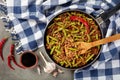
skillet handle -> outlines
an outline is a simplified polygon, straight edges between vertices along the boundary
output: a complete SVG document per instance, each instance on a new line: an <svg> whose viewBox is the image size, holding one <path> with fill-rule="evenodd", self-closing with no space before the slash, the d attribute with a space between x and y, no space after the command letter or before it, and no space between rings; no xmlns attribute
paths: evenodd
<svg viewBox="0 0 120 80"><path fill-rule="evenodd" d="M107 11L106 11L99 15L99 17L97 19L98 23L100 24L104 22L108 19L119 10L120 10L120 4L119 2L116 6L111 9L110 9Z"/></svg>

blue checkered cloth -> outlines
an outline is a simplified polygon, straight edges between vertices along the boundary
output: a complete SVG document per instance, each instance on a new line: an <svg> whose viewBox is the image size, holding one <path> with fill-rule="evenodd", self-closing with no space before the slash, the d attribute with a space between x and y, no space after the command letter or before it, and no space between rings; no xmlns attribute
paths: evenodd
<svg viewBox="0 0 120 80"><path fill-rule="evenodd" d="M60 12L64 10L71 9L79 9L86 12L91 15L96 16L100 15L100 13L109 9L110 9L120 2L120 0L76 0L7 0L6 5L7 9L6 16L7 14L6 18L2 18L4 22L7 22L6 26L5 26L7 30L11 33L12 37L16 44L17 45L16 50L18 52L26 50L35 50L42 46L43 46L43 36L46 25L49 21L49 20ZM104 45L99 58L98 59L94 64L84 69L80 70L75 70L74 75L74 80L120 80L120 53L120 40L118 40ZM120 33L120 11L119 11L109 18L105 25L101 25L101 27L105 37L108 37L114 34L116 34Z"/></svg>

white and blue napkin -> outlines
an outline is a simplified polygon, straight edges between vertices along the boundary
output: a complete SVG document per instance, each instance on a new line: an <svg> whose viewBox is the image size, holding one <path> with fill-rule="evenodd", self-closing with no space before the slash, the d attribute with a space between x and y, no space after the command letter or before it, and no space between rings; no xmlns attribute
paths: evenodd
<svg viewBox="0 0 120 80"><path fill-rule="evenodd" d="M120 1L118 0L6 0L6 6L0 8L4 8L2 9L0 9L2 11L6 14L6 17L1 19L6 23L6 24L5 28L10 32L13 40L16 44L17 45L16 49L17 53L18 53L25 50L33 50L31 51L38 49L38 48L43 46L43 40L44 30L46 26L50 19L58 13L64 10L69 9L79 9L95 16L100 15L101 12L112 8L117 5L116 4L120 3ZM104 45L99 58L98 59L94 64L82 70L79 70L79 69L74 72L74 80L120 80L120 40L118 40ZM111 35L120 33L120 11L119 11L109 18L109 20L105 23L107 23L106 26L101 26L102 29L104 33L104 36L107 37L111 36ZM7 8L7 12L6 10Z"/></svg>

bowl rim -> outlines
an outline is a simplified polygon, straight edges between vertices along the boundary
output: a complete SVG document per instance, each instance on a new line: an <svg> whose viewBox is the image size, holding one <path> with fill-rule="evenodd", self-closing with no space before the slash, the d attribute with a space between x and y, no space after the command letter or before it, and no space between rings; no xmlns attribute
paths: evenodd
<svg viewBox="0 0 120 80"><path fill-rule="evenodd" d="M38 57L34 52L30 51L27 50L27 51L22 52L21 56L20 54L20 64L26 69L31 69L35 68L38 64ZM36 60L35 64L31 65L33 66L28 67L24 65L23 65L22 61L22 57L25 53L26 54L29 53L35 56Z"/></svg>

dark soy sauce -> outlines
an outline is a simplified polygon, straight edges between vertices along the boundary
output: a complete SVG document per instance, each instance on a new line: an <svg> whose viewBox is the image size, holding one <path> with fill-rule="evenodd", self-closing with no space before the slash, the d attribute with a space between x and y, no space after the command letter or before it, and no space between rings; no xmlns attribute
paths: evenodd
<svg viewBox="0 0 120 80"><path fill-rule="evenodd" d="M32 55L34 54L27 52L29 53L24 53L26 54L22 55L22 64L27 67L31 67L31 66L35 65L36 61L36 59L35 55Z"/></svg>

